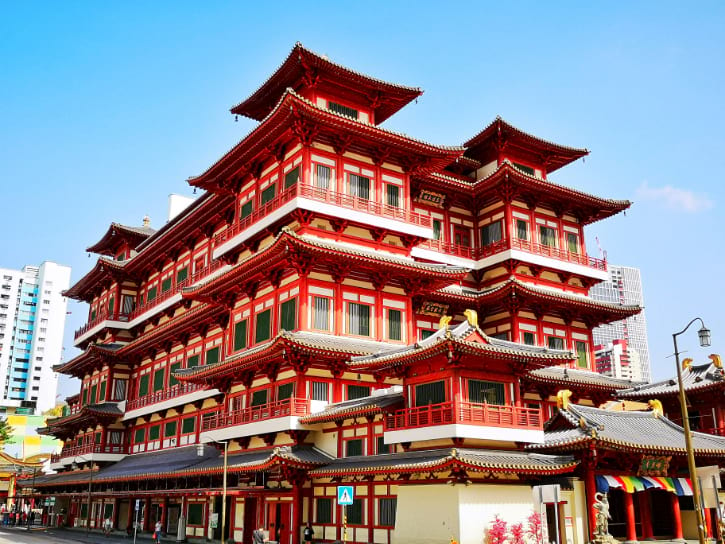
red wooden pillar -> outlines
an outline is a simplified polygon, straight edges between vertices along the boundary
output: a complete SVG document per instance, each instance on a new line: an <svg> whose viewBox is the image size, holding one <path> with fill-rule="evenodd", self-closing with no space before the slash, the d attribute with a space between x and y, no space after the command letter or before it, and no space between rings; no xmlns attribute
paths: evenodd
<svg viewBox="0 0 725 544"><path fill-rule="evenodd" d="M162 508L161 516L162 530L165 534L167 525L167 516L169 501L168 496L164 496L161 506Z"/></svg>
<svg viewBox="0 0 725 544"><path fill-rule="evenodd" d="M118 517L119 513L120 499L116 498L113 501L112 526L114 530L118 528Z"/></svg>
<svg viewBox="0 0 725 544"><path fill-rule="evenodd" d="M638 492L637 496L638 498L642 530L642 540L648 540L653 538L653 531L651 521L650 497L648 491Z"/></svg>
<svg viewBox="0 0 725 544"><path fill-rule="evenodd" d="M148 532L151 530L151 498L147 497L144 502L144 513L143 511L144 516L143 531Z"/></svg>
<svg viewBox="0 0 725 544"><path fill-rule="evenodd" d="M595 461L593 458L593 453L591 450L584 462L584 479L588 522L590 539L594 538L596 519L596 511L594 507L595 500L596 486L595 474L594 473Z"/></svg>
<svg viewBox="0 0 725 544"><path fill-rule="evenodd" d="M292 544L300 544L300 532L302 524L302 510L303 506L302 501L302 482L297 482L299 483L294 485L293 494L294 499L292 505L292 536L291 534Z"/></svg>
<svg viewBox="0 0 725 544"><path fill-rule="evenodd" d="M672 510L673 524L673 539L679 541L683 541L684 543L683 532L681 514L678 496L672 492L671 497Z"/></svg>
<svg viewBox="0 0 725 544"><path fill-rule="evenodd" d="M135 519L136 514L135 507L135 499L131 496L129 498L129 502L128 517L126 527L126 531L132 530Z"/></svg>
<svg viewBox="0 0 725 544"><path fill-rule="evenodd" d="M636 525L635 513L633 499L633 494L624 492L624 506L627 526L626 529L626 542L631 543L637 542Z"/></svg>

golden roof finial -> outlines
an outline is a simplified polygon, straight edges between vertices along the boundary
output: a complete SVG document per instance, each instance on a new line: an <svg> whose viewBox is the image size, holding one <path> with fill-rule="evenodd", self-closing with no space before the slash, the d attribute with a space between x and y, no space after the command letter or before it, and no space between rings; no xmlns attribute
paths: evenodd
<svg viewBox="0 0 725 544"><path fill-rule="evenodd" d="M464 312L464 316L465 316L470 326L478 328L478 325L477 313L475 310L471 309L466 309Z"/></svg>
<svg viewBox="0 0 725 544"><path fill-rule="evenodd" d="M560 410L567 410L569 407L571 394L573 393L569 390L565 389L561 390L557 393L557 408Z"/></svg>
<svg viewBox="0 0 725 544"><path fill-rule="evenodd" d="M659 417L663 415L663 407L661 402L657 399L652 399L648 401L648 405L652 410L654 417Z"/></svg>
<svg viewBox="0 0 725 544"><path fill-rule="evenodd" d="M723 368L721 358L719 354L712 354L708 356L712 363L716 368L721 369Z"/></svg>
<svg viewBox="0 0 725 544"><path fill-rule="evenodd" d="M685 371L690 370L693 360L692 358L685 358L682 362L682 370Z"/></svg>
<svg viewBox="0 0 725 544"><path fill-rule="evenodd" d="M450 321L452 320L452 316L449 316L445 315L440 318L439 323L439 329L448 329Z"/></svg>

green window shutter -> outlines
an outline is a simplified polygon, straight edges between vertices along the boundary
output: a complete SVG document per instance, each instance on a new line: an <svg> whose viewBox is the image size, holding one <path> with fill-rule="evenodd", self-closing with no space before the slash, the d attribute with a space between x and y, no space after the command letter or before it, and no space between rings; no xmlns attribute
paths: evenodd
<svg viewBox="0 0 725 544"><path fill-rule="evenodd" d="M468 379L468 401L478 403L485 403L499 405L505 405L505 387L503 383Z"/></svg>
<svg viewBox="0 0 725 544"><path fill-rule="evenodd" d="M178 270L176 278L177 283L179 283L185 280L188 276L188 267L185 267L179 270Z"/></svg>
<svg viewBox="0 0 725 544"><path fill-rule="evenodd" d="M164 388L165 368L162 368L155 371L153 377L153 391L158 392Z"/></svg>
<svg viewBox="0 0 725 544"><path fill-rule="evenodd" d="M281 303L281 315L280 326L282 330L289 331L295 330L296 326L296 298Z"/></svg>
<svg viewBox="0 0 725 544"><path fill-rule="evenodd" d="M97 402L97 385L93 385L91 388L89 403L89 404L93 404Z"/></svg>
<svg viewBox="0 0 725 544"><path fill-rule="evenodd" d="M263 205L270 201L275 197L276 191L276 184L272 184L262 191L261 196L261 205Z"/></svg>
<svg viewBox="0 0 725 544"><path fill-rule="evenodd" d="M294 392L294 383L289 383L278 386L277 400L284 400L288 399L292 397Z"/></svg>
<svg viewBox="0 0 725 544"><path fill-rule="evenodd" d="M141 443L145 441L145 429L141 428L142 429L136 429L134 433L134 443L136 444Z"/></svg>
<svg viewBox="0 0 725 544"><path fill-rule="evenodd" d="M139 306L143 306L144 304L144 294L142 293L139 294L138 304Z"/></svg>
<svg viewBox="0 0 725 544"><path fill-rule="evenodd" d="M220 347L215 347L210 349L206 352L206 365L214 364L219 362L219 357Z"/></svg>
<svg viewBox="0 0 725 544"><path fill-rule="evenodd" d="M270 339L271 333L271 310L268 309L256 315L255 338L255 343L263 342Z"/></svg>
<svg viewBox="0 0 725 544"><path fill-rule="evenodd" d="M363 455L363 439L356 439L352 440L346 440L346 449L345 456L348 457L360 456Z"/></svg>
<svg viewBox="0 0 725 544"><path fill-rule="evenodd" d="M527 345L535 345L535 334L531 332L524 332L523 335L523 343Z"/></svg>
<svg viewBox="0 0 725 544"><path fill-rule="evenodd" d="M513 164L515 168L531 176L535 176L535 169L531 167L523 165L519 163L514 162Z"/></svg>
<svg viewBox="0 0 725 544"><path fill-rule="evenodd" d="M114 309L115 300L114 297L110 297L109 301L108 302L108 313L109 315L113 315Z"/></svg>
<svg viewBox="0 0 725 544"><path fill-rule="evenodd" d="M147 395L149 391L149 374L144 374L146 375L141 376L139 380L139 391L138 396L143 397Z"/></svg>
<svg viewBox="0 0 725 544"><path fill-rule="evenodd" d="M251 215L253 210L253 201L249 200L241 206L240 217L240 219L243 219Z"/></svg>
<svg viewBox="0 0 725 544"><path fill-rule="evenodd" d="M88 404L88 388L84 388L82 394L82 405L84 405Z"/></svg>
<svg viewBox="0 0 725 544"><path fill-rule="evenodd" d="M104 402L106 399L107 381L105 380L103 381L102 381L100 385L100 389L99 402Z"/></svg>
<svg viewBox="0 0 725 544"><path fill-rule="evenodd" d="M182 420L182 431L181 429L182 434L189 434L195 432L196 416L191 416L193 417L186 418Z"/></svg>
<svg viewBox="0 0 725 544"><path fill-rule="evenodd" d="M160 436L160 425L155 425L149 428L149 440L158 440Z"/></svg>
<svg viewBox="0 0 725 544"><path fill-rule="evenodd" d="M323 524L328 524L332 523L332 498L317 498L316 501L316 523Z"/></svg>
<svg viewBox="0 0 725 544"><path fill-rule="evenodd" d="M441 221L436 219L434 219L432 223L433 223L433 237L436 241L441 239Z"/></svg>
<svg viewBox="0 0 725 544"><path fill-rule="evenodd" d="M348 524L355 525L361 525L364 523L363 506L364 502L363 499L354 499L353 504L347 507L347 518Z"/></svg>
<svg viewBox="0 0 725 544"><path fill-rule="evenodd" d="M421 332L421 340L423 340L433 335L437 331L425 329L423 329L419 332Z"/></svg>
<svg viewBox="0 0 725 544"><path fill-rule="evenodd" d="M233 350L237 351L246 347L247 343L247 325L248 321L246 319L236 323L234 327L234 335Z"/></svg>
<svg viewBox="0 0 725 544"><path fill-rule="evenodd" d="M94 434L94 443L96 444L100 444L101 442L101 433L99 432Z"/></svg>
<svg viewBox="0 0 725 544"><path fill-rule="evenodd" d="M88 504L86 503L81 503L81 507L80 518L85 520L88 516Z"/></svg>
<svg viewBox="0 0 725 544"><path fill-rule="evenodd" d="M334 102L328 101L328 109L336 113L355 119L359 119L359 110L349 107Z"/></svg>
<svg viewBox="0 0 725 544"><path fill-rule="evenodd" d="M95 320L97 314L95 309L94 308L91 312L91 321Z"/></svg>
<svg viewBox="0 0 725 544"><path fill-rule="evenodd" d="M203 523L203 519L204 507L203 503L188 503L187 524L190 526L201 526Z"/></svg>
<svg viewBox="0 0 725 544"><path fill-rule="evenodd" d="M199 360L200 356L198 354L192 356L188 358L187 363L187 368L191 368L195 367L199 365Z"/></svg>
<svg viewBox="0 0 725 544"><path fill-rule="evenodd" d="M577 366L580 368L588 368L589 365L588 360L588 354L587 343L580 341L575 341L575 344L577 356Z"/></svg>
<svg viewBox="0 0 725 544"><path fill-rule="evenodd" d="M367 397L371 395L371 391L369 386L349 385L347 387L347 400L352 400Z"/></svg>
<svg viewBox="0 0 725 544"><path fill-rule="evenodd" d="M156 298L157 292L157 287L155 286L148 290L147 298L147 302L151 302L152 301Z"/></svg>
<svg viewBox="0 0 725 544"><path fill-rule="evenodd" d="M168 291L171 288L172 284L172 279L173 278L169 277L163 280L161 284L161 291L164 292Z"/></svg>
<svg viewBox="0 0 725 544"><path fill-rule="evenodd" d="M177 426L177 422L175 421L170 421L172 422L167 422L164 427L164 437L168 438L170 437L174 437L176 434Z"/></svg>
<svg viewBox="0 0 725 544"><path fill-rule="evenodd" d="M176 362L170 366L169 383L169 387L176 385L179 381L174 377L174 373L180 369L181 367L181 362Z"/></svg>
<svg viewBox="0 0 725 544"><path fill-rule="evenodd" d="M301 167L297 166L285 175L284 184L284 188L286 189L294 185L299 181L300 173L300 168Z"/></svg>
<svg viewBox="0 0 725 544"><path fill-rule="evenodd" d="M446 401L446 391L445 384L442 380L436 382L428 383L415 386L415 406L418 407L442 403Z"/></svg>
<svg viewBox="0 0 725 544"><path fill-rule="evenodd" d="M252 394L251 406L257 406L264 405L268 403L268 392L267 388L262 390L254 391Z"/></svg>

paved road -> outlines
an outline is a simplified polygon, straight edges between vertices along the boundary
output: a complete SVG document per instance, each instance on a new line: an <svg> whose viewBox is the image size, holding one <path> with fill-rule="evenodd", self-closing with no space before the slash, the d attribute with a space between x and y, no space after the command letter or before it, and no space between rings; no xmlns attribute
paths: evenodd
<svg viewBox="0 0 725 544"><path fill-rule="evenodd" d="M87 536L81 531L34 530L29 532L23 530L0 528L0 544L62 544L74 543L97 544L131 544L133 539L116 536L107 538L99 534L92 533ZM146 534L138 537L137 544L151 544L151 535ZM164 539L164 542L174 542L176 539Z"/></svg>

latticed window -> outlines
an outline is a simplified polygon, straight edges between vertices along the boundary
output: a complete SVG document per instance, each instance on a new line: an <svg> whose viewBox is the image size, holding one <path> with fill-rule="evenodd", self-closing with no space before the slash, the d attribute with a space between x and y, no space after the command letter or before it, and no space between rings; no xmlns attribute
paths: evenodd
<svg viewBox="0 0 725 544"><path fill-rule="evenodd" d="M263 342L269 339L271 335L271 310L268 309L256 315L255 343Z"/></svg>
<svg viewBox="0 0 725 544"><path fill-rule="evenodd" d="M559 337L551 336L547 336L547 344L549 349L564 350L564 339Z"/></svg>
<svg viewBox="0 0 725 544"><path fill-rule="evenodd" d="M195 367L199 365L200 356L198 355L199 354L188 357L187 362L187 368L191 368Z"/></svg>
<svg viewBox="0 0 725 544"><path fill-rule="evenodd" d="M149 374L145 374L139 378L139 391L137 396L142 397L146 396L149 392Z"/></svg>
<svg viewBox="0 0 725 544"><path fill-rule="evenodd" d="M327 382L312 382L312 400L323 401L329 401L329 387Z"/></svg>
<svg viewBox="0 0 725 544"><path fill-rule="evenodd" d="M481 243L483 246L487 246L499 241L502 239L502 225L501 221L496 221L481 228Z"/></svg>
<svg viewBox="0 0 725 544"><path fill-rule="evenodd" d="M520 219L516 219L517 238L523 240L528 240L528 223L525 221Z"/></svg>
<svg viewBox="0 0 725 544"><path fill-rule="evenodd" d="M171 288L172 284L172 278L170 277L166 277L168 278L163 279L161 285L161 291L164 292L168 291Z"/></svg>
<svg viewBox="0 0 725 544"><path fill-rule="evenodd" d="M160 438L160 425L155 425L149 428L149 439L150 441L157 440Z"/></svg>
<svg viewBox="0 0 725 544"><path fill-rule="evenodd" d="M313 296L313 328L320 330L330 330L330 299L325 297Z"/></svg>
<svg viewBox="0 0 725 544"><path fill-rule="evenodd" d="M402 332L402 313L400 310L392 309L387 309L388 327L388 338L391 340L395 340L400 341L403 339Z"/></svg>
<svg viewBox="0 0 725 544"><path fill-rule="evenodd" d="M360 456L363 455L363 439L355 439L351 440L347 440L345 444L346 445L345 452L345 456L348 457Z"/></svg>
<svg viewBox="0 0 725 544"><path fill-rule="evenodd" d="M284 400L288 399L292 397L294 392L294 383L286 383L288 384L283 384L278 387L277 400Z"/></svg>
<svg viewBox="0 0 725 544"><path fill-rule="evenodd" d="M164 426L164 437L168 438L171 437L175 437L177 430L177 422L175 421L170 421L172 422L167 422Z"/></svg>
<svg viewBox="0 0 725 544"><path fill-rule="evenodd" d="M242 204L240 211L240 219L243 219L247 217L252 214L253 208L253 202L254 201L250 200Z"/></svg>
<svg viewBox="0 0 725 544"><path fill-rule="evenodd" d="M362 336L370 336L370 306L361 304L349 302L348 305L348 333L350 334Z"/></svg>
<svg viewBox="0 0 725 544"><path fill-rule="evenodd" d="M468 379L468 400L471 402L501 405L505 405L505 388L503 383Z"/></svg>
<svg viewBox="0 0 725 544"><path fill-rule="evenodd" d="M579 253L579 243L577 234L573 233L566 233L567 239L567 248L569 252L574 253Z"/></svg>
<svg viewBox="0 0 725 544"><path fill-rule="evenodd" d="M535 334L532 332L524 332L523 335L523 343L527 345L535 345Z"/></svg>
<svg viewBox="0 0 725 544"><path fill-rule="evenodd" d="M165 370L166 369L162 368L155 371L153 377L153 392L157 392L163 389L164 385Z"/></svg>
<svg viewBox="0 0 725 544"><path fill-rule="evenodd" d="M554 248L556 245L556 231L554 228L545 226L539 226L540 238L540 243L545 246Z"/></svg>
<svg viewBox="0 0 725 544"><path fill-rule="evenodd" d="M148 290L147 297L147 302L151 302L152 301L156 298L157 294L157 287L155 286Z"/></svg>
<svg viewBox="0 0 725 544"><path fill-rule="evenodd" d="M346 507L347 509L347 518L348 524L353 525L362 525L364 522L364 500L360 499L354 499L352 505Z"/></svg>
<svg viewBox="0 0 725 544"><path fill-rule="evenodd" d="M263 205L270 201L275 197L276 193L276 185L272 184L263 190L261 194L261 205Z"/></svg>
<svg viewBox="0 0 725 544"><path fill-rule="evenodd" d="M442 229L442 225L440 220L434 219L432 223L433 227L433 238L436 240L441 240Z"/></svg>
<svg viewBox="0 0 725 544"><path fill-rule="evenodd" d="M513 164L515 168L531 176L535 176L535 170L534 168L517 163L514 162Z"/></svg>
<svg viewBox="0 0 725 544"><path fill-rule="evenodd" d="M185 267L177 271L176 281L179 283L185 280L188 276L188 266Z"/></svg>
<svg viewBox="0 0 725 544"><path fill-rule="evenodd" d="M99 402L103 402L107 399L106 398L107 383L105 379L100 383Z"/></svg>
<svg viewBox="0 0 725 544"><path fill-rule="evenodd" d="M192 416L182 420L182 426L181 430L182 434L189 434L195 432L196 417Z"/></svg>
<svg viewBox="0 0 725 544"><path fill-rule="evenodd" d="M589 364L588 359L588 348L586 342L580 341L575 341L575 345L577 356L577 366L580 368L588 368Z"/></svg>
<svg viewBox="0 0 725 544"><path fill-rule="evenodd" d="M328 109L336 113L355 119L359 119L359 113L356 109L349 107L330 101L328 104Z"/></svg>
<svg viewBox="0 0 725 544"><path fill-rule="evenodd" d="M417 385L415 386L415 406L418 407L442 403L446 402L445 384L444 380L435 382Z"/></svg>
<svg viewBox="0 0 725 544"><path fill-rule="evenodd" d="M364 199L370 199L370 179L366 177L354 174L349 174L349 194L352 196Z"/></svg>
<svg viewBox="0 0 725 544"><path fill-rule="evenodd" d="M322 189L329 189L330 187L332 169L328 166L317 164L315 170L315 187Z"/></svg>
<svg viewBox="0 0 725 544"><path fill-rule="evenodd" d="M393 449L391 444L385 444L383 436L378 436L376 440L376 454L383 454L392 453Z"/></svg>
<svg viewBox="0 0 725 544"><path fill-rule="evenodd" d="M259 406L264 405L268 403L268 389L263 389L261 390L257 390L252 393L251 406Z"/></svg>
<svg viewBox="0 0 725 544"><path fill-rule="evenodd" d="M386 527L394 527L396 519L397 499L395 498L380 498L378 507L379 515L379 525Z"/></svg>
<svg viewBox="0 0 725 544"><path fill-rule="evenodd" d="M206 364L209 365L219 362L220 347L215 347L206 351Z"/></svg>
<svg viewBox="0 0 725 544"><path fill-rule="evenodd" d="M136 429L134 433L134 443L136 444L143 443L145 440L145 429L141 428L143 429Z"/></svg>
<svg viewBox="0 0 725 544"><path fill-rule="evenodd" d="M390 206L396 207L400 207L400 187L390 184L386 184L386 204Z"/></svg>
<svg viewBox="0 0 725 544"><path fill-rule="evenodd" d="M127 380L123 379L114 379L114 383L113 400L125 400L126 396Z"/></svg>

